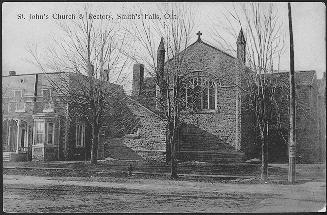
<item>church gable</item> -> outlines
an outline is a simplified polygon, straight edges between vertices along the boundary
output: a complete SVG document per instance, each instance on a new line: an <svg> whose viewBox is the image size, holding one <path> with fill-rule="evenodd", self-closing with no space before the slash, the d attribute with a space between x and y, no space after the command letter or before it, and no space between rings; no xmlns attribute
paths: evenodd
<svg viewBox="0 0 327 215"><path fill-rule="evenodd" d="M182 70L182 74L188 76L196 75L207 76L213 80L217 80L220 84L225 85L234 85L236 80L236 74L240 71L242 67L239 60L220 50L206 43L201 40L198 40L185 49L181 54L183 59ZM170 68L170 65L173 65L173 60L169 60L166 64L166 68L169 72Z"/></svg>

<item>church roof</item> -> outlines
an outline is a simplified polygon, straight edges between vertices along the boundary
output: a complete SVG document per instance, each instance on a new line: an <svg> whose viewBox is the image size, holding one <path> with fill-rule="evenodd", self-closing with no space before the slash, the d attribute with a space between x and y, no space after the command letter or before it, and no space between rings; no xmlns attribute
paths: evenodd
<svg viewBox="0 0 327 215"><path fill-rule="evenodd" d="M237 58L229 54L224 51L223 51L216 47L212 45L207 42L205 42L202 40L198 42L201 42L207 46L208 46L216 50L217 51L222 53L232 58L237 59ZM197 42L196 40L195 44Z"/></svg>
<svg viewBox="0 0 327 215"><path fill-rule="evenodd" d="M194 43L193 43L186 47L181 53L185 52L186 51L193 46L199 43L201 43L215 50L216 51L221 53L225 55L234 59L238 59L237 58L229 54L224 51L223 51L216 47L210 44L206 41L206 42L201 39L196 40ZM172 59L173 58L169 59L165 62L167 63L171 61Z"/></svg>
<svg viewBox="0 0 327 215"><path fill-rule="evenodd" d="M312 85L314 80L316 79L316 71L314 70L309 70L305 71L295 71L295 80L296 84L301 85ZM275 72L270 75L277 76L278 76L286 80L288 80L289 75L289 71L282 71L278 72Z"/></svg>

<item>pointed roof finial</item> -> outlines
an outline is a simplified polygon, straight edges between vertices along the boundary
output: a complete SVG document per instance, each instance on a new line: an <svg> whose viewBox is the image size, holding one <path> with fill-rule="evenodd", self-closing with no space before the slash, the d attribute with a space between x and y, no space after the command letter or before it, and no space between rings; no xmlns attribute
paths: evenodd
<svg viewBox="0 0 327 215"><path fill-rule="evenodd" d="M200 38L202 34L199 30L197 34L198 36L198 41L201 41L201 38Z"/></svg>
<svg viewBox="0 0 327 215"><path fill-rule="evenodd" d="M161 39L158 49L158 51L165 51L164 44L164 39L162 36Z"/></svg>
<svg viewBox="0 0 327 215"><path fill-rule="evenodd" d="M244 44L246 43L242 28L241 29L238 36L237 41L237 43Z"/></svg>

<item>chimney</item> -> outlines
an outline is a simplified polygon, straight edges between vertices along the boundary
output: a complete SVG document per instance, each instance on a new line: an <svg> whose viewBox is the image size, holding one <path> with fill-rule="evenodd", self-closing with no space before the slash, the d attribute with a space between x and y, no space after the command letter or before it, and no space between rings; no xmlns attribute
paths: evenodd
<svg viewBox="0 0 327 215"><path fill-rule="evenodd" d="M93 77L94 75L94 65L90 64L88 64L87 73L88 77Z"/></svg>
<svg viewBox="0 0 327 215"><path fill-rule="evenodd" d="M9 71L9 76L15 76L16 75L16 71Z"/></svg>
<svg viewBox="0 0 327 215"><path fill-rule="evenodd" d="M105 80L109 82L109 70L107 69L104 70Z"/></svg>
<svg viewBox="0 0 327 215"><path fill-rule="evenodd" d="M102 73L101 74L101 80L106 81L110 82L109 81L109 70L108 69L104 69Z"/></svg>
<svg viewBox="0 0 327 215"><path fill-rule="evenodd" d="M236 44L237 42L237 57L244 65L246 61L246 43L243 32L242 27L241 29L238 36L237 40Z"/></svg>
<svg viewBox="0 0 327 215"><path fill-rule="evenodd" d="M133 69L133 78L132 91L132 95L133 97L137 97L141 95L143 90L144 74L144 65L142 64L134 64Z"/></svg>

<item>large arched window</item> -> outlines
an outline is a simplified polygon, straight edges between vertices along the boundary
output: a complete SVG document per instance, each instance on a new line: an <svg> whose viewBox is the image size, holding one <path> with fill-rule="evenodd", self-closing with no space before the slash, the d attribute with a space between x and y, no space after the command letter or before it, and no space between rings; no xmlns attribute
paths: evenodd
<svg viewBox="0 0 327 215"><path fill-rule="evenodd" d="M181 109L184 110L193 110L197 111L202 110L215 110L216 108L216 101L217 97L216 92L216 86L215 82L204 77L195 77L190 79L189 79L183 83L181 90Z"/></svg>

